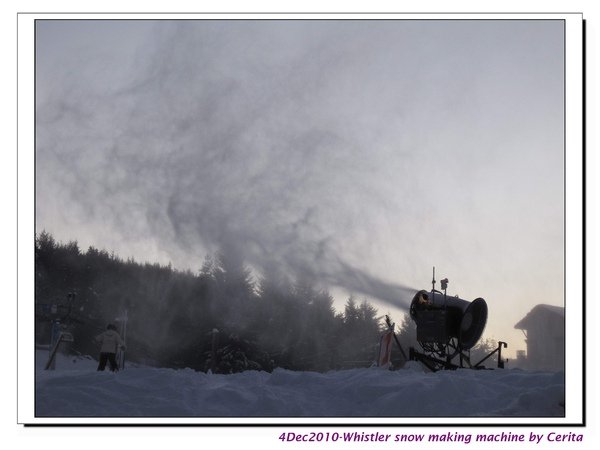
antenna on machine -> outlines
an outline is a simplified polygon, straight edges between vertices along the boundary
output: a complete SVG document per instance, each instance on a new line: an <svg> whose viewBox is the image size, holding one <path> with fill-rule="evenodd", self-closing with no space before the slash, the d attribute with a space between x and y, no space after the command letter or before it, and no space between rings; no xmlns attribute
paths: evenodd
<svg viewBox="0 0 600 450"><path fill-rule="evenodd" d="M435 282L436 284L435 275L435 266L433 266L433 270L432 287L432 292L436 291L435 290Z"/></svg>

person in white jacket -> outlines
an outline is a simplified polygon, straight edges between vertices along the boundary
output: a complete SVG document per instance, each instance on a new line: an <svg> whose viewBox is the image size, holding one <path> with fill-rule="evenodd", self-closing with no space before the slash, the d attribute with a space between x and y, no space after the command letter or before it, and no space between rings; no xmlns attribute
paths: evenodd
<svg viewBox="0 0 600 450"><path fill-rule="evenodd" d="M109 324L106 331L105 331L96 337L97 342L101 343L98 371L104 371L107 361L109 362L111 371L118 371L118 366L116 360L116 354L119 347L125 350L125 345L113 324Z"/></svg>

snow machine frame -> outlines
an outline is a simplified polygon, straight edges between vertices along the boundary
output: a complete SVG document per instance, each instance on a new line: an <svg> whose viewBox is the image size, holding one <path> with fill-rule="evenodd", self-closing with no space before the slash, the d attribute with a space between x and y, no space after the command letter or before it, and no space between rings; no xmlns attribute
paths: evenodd
<svg viewBox="0 0 600 450"><path fill-rule="evenodd" d="M417 327L417 341L421 347L421 351L417 351L413 346L409 348L408 359L420 362L432 371L445 370L452 370L460 368L485 369L483 363L497 353L497 368L504 368L504 361L502 357L502 348L507 348L507 343L499 340L497 348L492 351L475 364L471 363L470 349L479 341L487 321L487 305L484 299L478 298L471 302L462 299L457 296L449 297L446 292L448 283L448 278L441 280L442 292L435 289L435 266L433 270L432 288L430 292L423 290L416 293L411 303L409 312ZM404 351L396 337L396 342L405 360L407 359ZM386 315L386 322L388 327L393 326Z"/></svg>
<svg viewBox="0 0 600 450"><path fill-rule="evenodd" d="M498 341L498 346L478 362L472 365L470 361L470 355L465 351L456 346L456 342L449 342L445 345L437 348L429 349L424 348L424 352L418 352L412 347L409 348L409 360L419 361L429 369L434 372L440 370L453 370L461 368L467 368L479 370L488 368L482 364L496 353L498 354L497 363L497 368L503 369L505 366L502 357L502 348L507 348L507 343L503 341ZM452 361L457 357L460 359L458 365Z"/></svg>

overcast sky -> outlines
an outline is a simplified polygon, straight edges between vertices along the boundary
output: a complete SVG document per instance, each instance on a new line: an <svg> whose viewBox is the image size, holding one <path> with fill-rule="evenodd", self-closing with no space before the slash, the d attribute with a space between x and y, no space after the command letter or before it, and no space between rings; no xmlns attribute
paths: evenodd
<svg viewBox="0 0 600 450"><path fill-rule="evenodd" d="M431 288L431 268L450 280L448 292L466 299L485 298L490 311L486 336L509 341L509 353L526 348L521 332L512 328L538 302L563 306L564 188L563 104L564 22L538 20L230 21L36 21L36 229L48 231L61 241L77 240L84 251L90 244L141 261L172 263L175 268L199 270L205 255L218 249L238 256L257 271L288 273L309 278L332 290L340 307L350 292L376 301L381 313L405 306L414 290Z"/></svg>

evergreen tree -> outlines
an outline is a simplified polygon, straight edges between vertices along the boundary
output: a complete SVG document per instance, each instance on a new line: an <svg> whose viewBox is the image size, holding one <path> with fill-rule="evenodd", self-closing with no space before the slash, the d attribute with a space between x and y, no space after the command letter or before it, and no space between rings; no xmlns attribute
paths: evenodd
<svg viewBox="0 0 600 450"><path fill-rule="evenodd" d="M476 345L470 349L470 361L473 365L479 362L497 348L498 345L496 341L490 338L483 338L478 341ZM489 367L493 367L497 362L497 355L487 359L483 364L484 366Z"/></svg>
<svg viewBox="0 0 600 450"><path fill-rule="evenodd" d="M399 330L397 334L400 343L407 354L407 356L410 346L416 350L420 350L420 345L417 340L417 329L416 324L412 318L411 318L409 313L404 313L401 324L399 326Z"/></svg>
<svg viewBox="0 0 600 450"><path fill-rule="evenodd" d="M342 367L365 367L370 365L376 360L379 341L382 329L380 321L377 317L377 310L365 299L358 305L352 296L347 301L345 305L341 335L340 352Z"/></svg>
<svg viewBox="0 0 600 450"><path fill-rule="evenodd" d="M35 251L37 342L48 343L50 318L47 306L54 303L66 304L67 293L77 293L68 324L75 338L73 349L78 352L95 356L98 350L92 339L126 309L129 313L127 340L127 359L169 367L189 367L203 371L213 364L213 329L219 329L215 362L225 373L240 370L270 370L274 367L283 367L294 370L326 370L366 365L375 358L380 324L376 310L365 300L358 304L353 298L349 298L343 313L336 313L331 295L305 279L292 283L289 279L263 277L258 284L254 282L251 272L241 260L220 254L207 255L198 274L173 270L170 264L140 263L131 258L124 260L112 253L91 246L83 253L76 241L61 244L45 231L36 236Z"/></svg>

